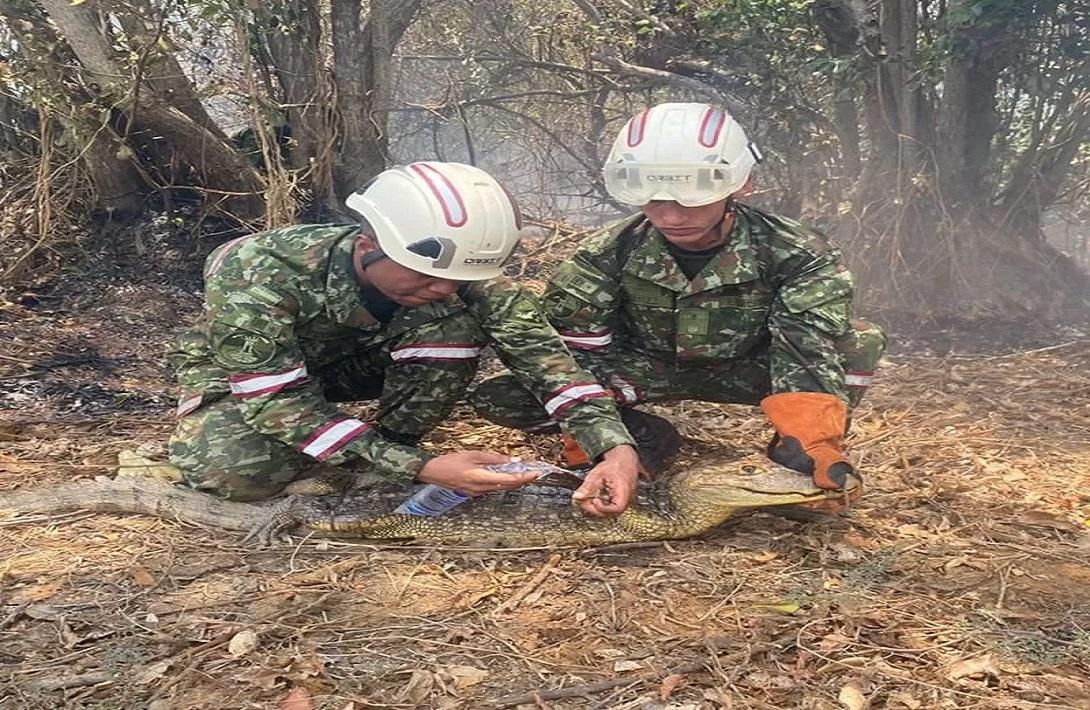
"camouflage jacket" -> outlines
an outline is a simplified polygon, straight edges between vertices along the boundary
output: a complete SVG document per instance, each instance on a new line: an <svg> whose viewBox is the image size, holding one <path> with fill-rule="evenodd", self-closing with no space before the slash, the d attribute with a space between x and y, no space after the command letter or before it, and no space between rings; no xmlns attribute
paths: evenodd
<svg viewBox="0 0 1090 710"><path fill-rule="evenodd" d="M572 258L559 266L545 294L547 315L571 348L586 350L609 348L612 343L665 361L688 365L752 357L768 351L772 392L797 391L827 392L846 398L843 369L834 342L850 328L851 276L841 263L839 253L818 231L740 204L728 243L691 282L681 271L660 234L642 214L620 221L585 240Z"/></svg>
<svg viewBox="0 0 1090 710"><path fill-rule="evenodd" d="M234 397L251 427L320 460L335 464L357 459L376 465L378 472L397 478L412 477L430 457L418 449L388 441L363 422L346 416L322 396L322 387L308 373L397 337L411 340L411 325L420 318L394 318L384 325L364 307L351 259L357 226L302 225L250 235L221 246L210 255L205 266L205 311L197 324L181 335L169 356L182 390L178 412L181 417L213 398ZM468 283L456 296L413 309L413 315L438 318L466 309L502 360L593 457L619 444L631 443L610 395L576 364L561 339L544 318L539 305L524 289L505 279ZM451 347L459 357L476 359L481 347L469 343ZM417 346L402 354L408 356L424 348Z"/></svg>

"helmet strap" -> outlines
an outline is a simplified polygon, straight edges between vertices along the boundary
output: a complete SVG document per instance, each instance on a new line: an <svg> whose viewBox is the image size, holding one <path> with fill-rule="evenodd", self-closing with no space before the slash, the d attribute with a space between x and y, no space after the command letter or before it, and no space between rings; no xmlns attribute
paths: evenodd
<svg viewBox="0 0 1090 710"><path fill-rule="evenodd" d="M728 237L730 232L733 228L736 217L736 207L737 203L732 194L725 201L723 214L720 221L720 230L725 241Z"/></svg>
<svg viewBox="0 0 1090 710"><path fill-rule="evenodd" d="M361 240L356 242L352 256L353 271L361 285L368 286L370 281L365 273L366 268L387 256L385 254L376 243L372 242L373 248L365 252L363 251L364 245Z"/></svg>
<svg viewBox="0 0 1090 710"><path fill-rule="evenodd" d="M359 231L355 248L354 258L358 258L358 268L361 273L370 265L386 257L386 255L378 244L377 238L375 234L376 231L367 219L359 216L358 220L359 224ZM360 240L367 240L374 248L361 255L357 256L360 245ZM368 184L368 186L375 181L374 177Z"/></svg>
<svg viewBox="0 0 1090 710"><path fill-rule="evenodd" d="M364 270L369 266L386 257L386 255L379 246L375 245L373 249L362 254L359 258L359 267L362 272Z"/></svg>

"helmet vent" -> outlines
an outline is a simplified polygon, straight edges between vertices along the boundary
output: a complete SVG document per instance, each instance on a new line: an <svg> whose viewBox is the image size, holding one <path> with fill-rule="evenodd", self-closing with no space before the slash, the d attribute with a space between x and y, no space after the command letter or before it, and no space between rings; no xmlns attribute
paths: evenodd
<svg viewBox="0 0 1090 710"><path fill-rule="evenodd" d="M451 265L456 251L456 246L451 240L437 237L429 237L405 246L406 251L413 253L432 260L432 268L445 269Z"/></svg>
<svg viewBox="0 0 1090 710"><path fill-rule="evenodd" d="M412 243L406 247L407 251L435 260L441 256L443 248L438 239L434 238L430 238Z"/></svg>

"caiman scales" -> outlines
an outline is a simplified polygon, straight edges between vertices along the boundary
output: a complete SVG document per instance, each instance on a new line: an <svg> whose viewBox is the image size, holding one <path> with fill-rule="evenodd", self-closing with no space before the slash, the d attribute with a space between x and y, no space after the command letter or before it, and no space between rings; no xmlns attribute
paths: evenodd
<svg viewBox="0 0 1090 710"><path fill-rule="evenodd" d="M422 540L444 544L485 544L513 547L555 545L586 546L693 537L712 529L740 510L830 500L845 494L817 489L809 477L775 464L757 453L737 460L700 462L650 484L642 484L636 502L618 518L590 518L570 503L570 489L532 484L517 490L475 498L436 518L391 513L412 492L404 487L377 487L324 496L293 496L271 506L226 501L161 480L128 475L0 495L0 514L55 513L74 510L147 514L201 526L249 532L266 541L281 531L300 530L322 536L373 539Z"/></svg>

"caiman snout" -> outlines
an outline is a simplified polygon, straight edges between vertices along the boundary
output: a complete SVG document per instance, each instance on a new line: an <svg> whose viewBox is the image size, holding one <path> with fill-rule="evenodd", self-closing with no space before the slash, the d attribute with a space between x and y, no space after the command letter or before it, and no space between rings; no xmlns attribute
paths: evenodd
<svg viewBox="0 0 1090 710"><path fill-rule="evenodd" d="M764 455L756 453L734 461L697 465L687 471L678 474L676 484L694 498L706 503L737 508L795 504L842 497L843 491L829 491L818 488L809 476L784 467L769 460Z"/></svg>

